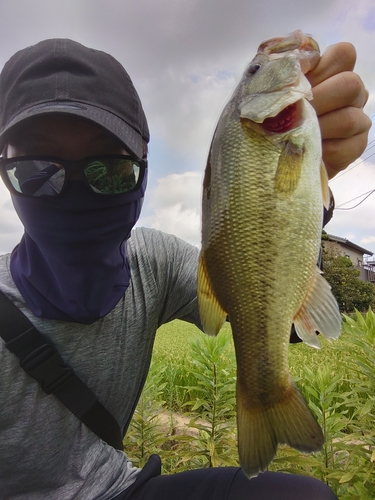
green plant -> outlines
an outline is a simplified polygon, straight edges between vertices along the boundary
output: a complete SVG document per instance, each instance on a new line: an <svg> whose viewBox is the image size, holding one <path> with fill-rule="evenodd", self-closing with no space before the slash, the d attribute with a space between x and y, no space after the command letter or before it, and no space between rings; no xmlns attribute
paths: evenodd
<svg viewBox="0 0 375 500"><path fill-rule="evenodd" d="M164 367L160 364L154 364L153 368L149 373L148 377L139 400L127 433L124 440L124 447L134 466L143 467L151 454L157 453L166 440L159 415L164 402L161 397L166 384L163 380Z"/></svg>
<svg viewBox="0 0 375 500"><path fill-rule="evenodd" d="M169 411L178 412L184 412L183 404L189 400L191 396L185 388L190 385L194 384L194 378L191 373L193 366L191 347L191 340L196 338L197 334L202 335L200 331L194 325L178 320L176 320L171 323L166 324L159 328L156 337L151 371L154 363L162 363L164 368L163 373L163 378L166 383L165 389L163 391L163 398Z"/></svg>
<svg viewBox="0 0 375 500"><path fill-rule="evenodd" d="M135 187L136 181L133 169L133 164L132 160L127 160L112 162L108 159L106 164L102 161L98 160L91 163L85 170L85 174L88 182L97 188L100 192L109 194L122 193L129 191Z"/></svg>
<svg viewBox="0 0 375 500"><path fill-rule="evenodd" d="M332 249L328 247L323 249L323 265L324 275L332 288L332 292L337 300L341 311L348 313L356 309L364 311L375 304L375 286L371 283L362 281L359 277L361 272L354 267L349 257L339 255Z"/></svg>
<svg viewBox="0 0 375 500"><path fill-rule="evenodd" d="M145 402L140 401L142 419L135 428L131 425L130 457L136 456L135 464L140 464L152 453L159 453L168 472L175 472L190 468L217 465L236 465L238 456L236 439L235 396L236 363L229 325L215 339L197 333L196 327L179 321L161 327L156 339L154 356L145 390ZM322 350L315 350L303 344L290 345L289 363L292 374L324 431L326 441L322 452L311 455L305 455L285 446L281 446L270 469L318 477L327 482L341 500L369 500L375 497L375 316L371 309L364 315L357 311L351 317L345 316L341 338L333 343L321 338ZM185 410L190 417L190 429L177 429L176 419ZM169 419L160 426L159 416L162 406ZM152 427L146 432L148 423ZM185 341L193 338L192 343Z"/></svg>
<svg viewBox="0 0 375 500"><path fill-rule="evenodd" d="M325 437L325 443L322 452L309 456L305 456L284 447L272 465L272 469L296 473L311 474L324 480L336 493L341 500L369 500L375 498L375 430L374 426L375 408L375 315L371 310L364 316L356 310L354 318L345 316L342 339L331 346L332 358L345 359L345 365L340 369L340 365L320 365L315 371L310 368L305 369L304 377L299 380L300 387L322 427Z"/></svg>
<svg viewBox="0 0 375 500"><path fill-rule="evenodd" d="M193 361L193 369L191 373L195 378L195 384L185 387L190 394L196 395L183 405L189 408L189 412L192 418L188 427L197 429L199 433L192 443L192 450L184 454L181 459L182 463L188 463L190 467L211 467L235 464L237 453L235 415L235 390L236 368L231 336L229 332L222 332L216 337L211 337L200 335L191 345Z"/></svg>
<svg viewBox="0 0 375 500"><path fill-rule="evenodd" d="M375 314L370 310L364 315L357 310L352 318L345 315L343 329L346 335L340 348L350 350L350 365L352 372L350 381L352 389L348 405L352 410L352 415L347 424L348 432L343 441L348 454L348 459L344 473L340 476L331 474L329 479L333 478L338 479L341 485L347 486L348 499L375 499L375 368Z"/></svg>
<svg viewBox="0 0 375 500"><path fill-rule="evenodd" d="M310 368L305 369L304 378L298 381L301 391L304 395L317 419L322 429L325 439L322 452L309 455L304 455L286 446L282 447L270 469L275 470L281 470L292 473L312 475L328 483L327 476L335 467L340 458L337 447L339 440L344 434L344 430L346 426L346 420L342 417L346 414L345 403L345 397L340 391L339 387L341 378L340 374L332 374L330 367L321 365L315 371Z"/></svg>

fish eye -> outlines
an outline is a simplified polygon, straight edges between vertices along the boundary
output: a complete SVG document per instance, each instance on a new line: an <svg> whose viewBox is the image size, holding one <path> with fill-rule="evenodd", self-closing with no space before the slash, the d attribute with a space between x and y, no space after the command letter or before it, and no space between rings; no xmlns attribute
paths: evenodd
<svg viewBox="0 0 375 500"><path fill-rule="evenodd" d="M261 65L260 63L253 63L255 64L251 64L248 69L247 72L249 75L253 75L254 74L260 69Z"/></svg>

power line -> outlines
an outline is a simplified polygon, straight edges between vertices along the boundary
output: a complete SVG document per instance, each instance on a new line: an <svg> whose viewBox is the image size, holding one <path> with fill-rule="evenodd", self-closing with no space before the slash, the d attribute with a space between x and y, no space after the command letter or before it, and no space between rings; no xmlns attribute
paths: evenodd
<svg viewBox="0 0 375 500"><path fill-rule="evenodd" d="M334 208L337 210L351 210L357 207L363 203L369 196L375 192L375 189L360 195L355 198L344 203L337 207ZM342 206L355 200L362 197L363 196L365 196L359 203L351 207L347 208L341 208Z"/></svg>
<svg viewBox="0 0 375 500"><path fill-rule="evenodd" d="M355 164L349 168L345 169L346 170L342 172L329 181L332 182L337 179L340 178L347 173L362 163L366 161L371 157L375 155L373 154L372 154L366 158ZM374 139L368 143L366 148L363 153L364 154L375 146L375 143L373 146L369 147L371 144L375 142L375 139ZM370 121L371 120L375 117L375 113L374 115L370 117Z"/></svg>
<svg viewBox="0 0 375 500"><path fill-rule="evenodd" d="M367 147L364 152L365 153L374 147L375 147L375 145L374 143L371 147ZM371 141L368 145L368 146L374 142L375 142L375 140Z"/></svg>
<svg viewBox="0 0 375 500"><path fill-rule="evenodd" d="M348 168L339 175L338 175L329 181L332 182L337 179L340 178L347 173L364 162L366 161L370 158L375 155L375 153L372 153L372 154L363 159L359 162L352 166L353 167ZM369 149L371 149L370 147Z"/></svg>
<svg viewBox="0 0 375 500"><path fill-rule="evenodd" d="M360 205L370 196L375 192L375 189L373 189L356 197L348 201L343 203L335 208L337 210L351 210L358 207ZM367 160L375 155L375 153L372 153L365 158L360 161L352 166L353 167L348 168L339 175L332 179L331 182L338 178L342 177L344 175ZM375 139L374 139L368 143L366 148L364 152L365 153L375 147ZM343 206L356 200L363 197L364 197L360 202L355 205L351 207L346 208L342 208ZM370 119L372 120L375 116L375 113ZM371 148L369 146L372 144Z"/></svg>
<svg viewBox="0 0 375 500"><path fill-rule="evenodd" d="M365 152L369 149L372 149L368 147L369 145L375 142L375 139L374 139L368 143L366 148L364 152Z"/></svg>
<svg viewBox="0 0 375 500"><path fill-rule="evenodd" d="M338 208L344 205L354 201L360 198L361 198L366 195L373 191L374 190L371 190L367 192L357 196L356 197L345 202L341 204L337 207L335 208Z"/></svg>
<svg viewBox="0 0 375 500"><path fill-rule="evenodd" d="M355 165L356 166L357 166L366 161L371 157L374 156L375 153L372 153L372 154L368 156Z"/></svg>
<svg viewBox="0 0 375 500"><path fill-rule="evenodd" d="M357 207L365 201L369 196L375 192L375 188L354 198L343 203L335 208L335 209L342 210L351 210ZM340 177L345 174L348 170L351 170L371 157L375 155L375 153L373 153L370 155L342 173ZM364 195L365 197L359 203L352 207L346 208L340 208L347 204L356 200L363 197ZM375 147L375 143L374 145L369 148L369 147L366 148L365 152L374 147ZM373 143L375 139L368 143L368 146ZM374 114L371 118L375 117L375 115ZM338 177L335 177L333 180Z"/></svg>
<svg viewBox="0 0 375 500"><path fill-rule="evenodd" d="M355 164L351 167L342 172L337 176L332 179L331 182L336 179L339 178L346 173L365 161L373 155L371 155L366 158ZM375 142L375 139L373 139L373 140L369 142L366 148L363 153L364 154L375 146L375 144L371 145L373 146L369 147L371 144Z"/></svg>

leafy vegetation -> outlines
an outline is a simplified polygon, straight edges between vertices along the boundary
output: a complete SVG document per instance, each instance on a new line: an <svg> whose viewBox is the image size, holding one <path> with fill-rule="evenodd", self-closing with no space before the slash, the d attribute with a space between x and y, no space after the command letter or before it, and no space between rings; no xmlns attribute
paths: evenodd
<svg viewBox="0 0 375 500"><path fill-rule="evenodd" d="M192 418L188 426L199 431L197 438L192 443L193 449L182 458L183 463L189 462L189 468L193 465L211 467L233 465L233 458L236 447L236 437L233 422L235 415L235 387L236 375L234 353L231 343L231 336L223 335L216 338L211 337L197 338L191 343L191 350L193 361L193 369L190 374L195 378L195 385L185 387L190 395L195 395L182 405L187 408Z"/></svg>
<svg viewBox="0 0 375 500"><path fill-rule="evenodd" d="M109 159L101 161L97 160L90 163L85 169L85 174L88 181L92 187L102 194L115 194L128 192L134 188L136 184L136 179L134 173L134 168L140 169L133 160L114 160Z"/></svg>
<svg viewBox="0 0 375 500"><path fill-rule="evenodd" d="M235 405L235 359L229 325L215 338L204 336L195 327L182 322L176 321L163 327L158 331L152 366L146 385L125 441L126 450L135 465L142 466L150 454L157 453L161 456L165 472L175 472L191 468L230 465L237 465ZM290 345L290 370L324 431L325 443L322 452L311 455L304 455L286 446L281 447L269 469L313 476L325 481L335 492L341 500L369 500L375 497L375 316L370 309L365 315L357 311L354 315L344 317L343 332L339 340L331 343L322 338L322 350L314 350L303 344ZM177 424L185 416L183 423Z"/></svg>
<svg viewBox="0 0 375 500"><path fill-rule="evenodd" d="M331 248L323 250L323 262L324 276L331 285L333 294L338 302L341 311L348 313L352 312L356 309L360 311L365 311L370 307L375 306L375 286L371 283L362 281L359 277L361 272L353 266L350 258L336 254Z"/></svg>

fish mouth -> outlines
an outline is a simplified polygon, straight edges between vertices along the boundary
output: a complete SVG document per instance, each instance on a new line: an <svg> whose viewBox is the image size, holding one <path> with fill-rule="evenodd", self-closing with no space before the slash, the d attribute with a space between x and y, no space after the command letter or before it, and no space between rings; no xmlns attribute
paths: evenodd
<svg viewBox="0 0 375 500"><path fill-rule="evenodd" d="M263 128L264 131L273 133L277 134L281 134L289 131L298 127L302 124L302 114L300 100L294 103L289 105L283 109L275 116L266 118L263 122L258 124Z"/></svg>
<svg viewBox="0 0 375 500"><path fill-rule="evenodd" d="M320 51L319 46L315 40L310 36L305 34L301 30L297 30L285 37L276 37L262 42L258 48L258 54L262 53L267 55L269 59L273 59L281 57L287 52L297 51L298 49L302 73L303 72L305 74L315 66L320 56Z"/></svg>

